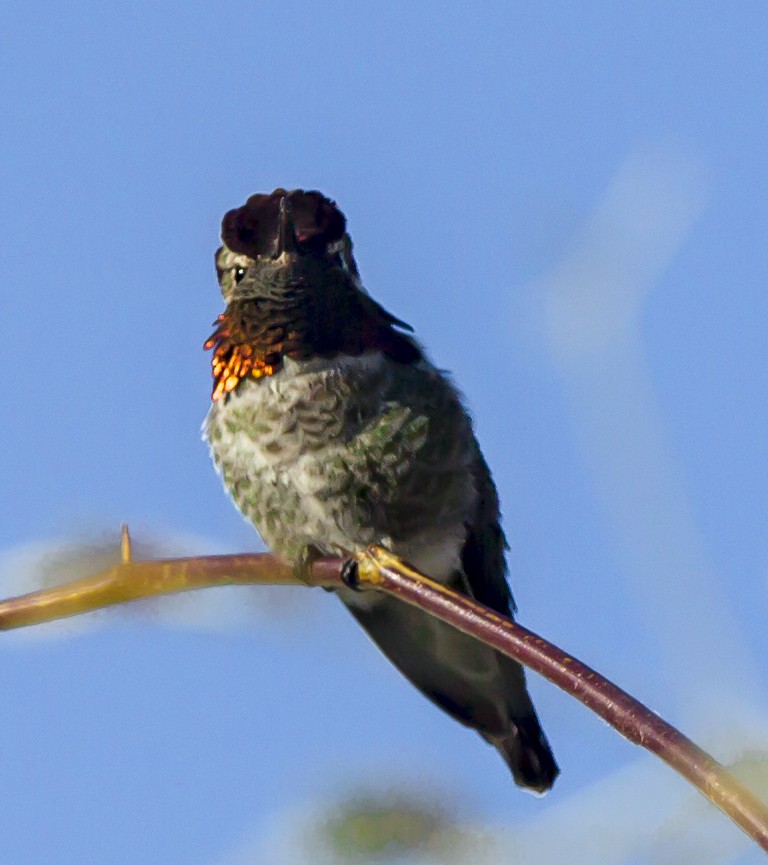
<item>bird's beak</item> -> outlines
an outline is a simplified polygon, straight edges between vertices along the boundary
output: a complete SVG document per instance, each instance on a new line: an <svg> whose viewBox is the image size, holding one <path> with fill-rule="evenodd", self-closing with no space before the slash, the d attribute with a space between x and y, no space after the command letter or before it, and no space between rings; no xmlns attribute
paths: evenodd
<svg viewBox="0 0 768 865"><path fill-rule="evenodd" d="M287 195L282 197L280 204L279 219L279 227L275 258L279 258L284 254L290 256L298 253L298 246L293 218L289 201Z"/></svg>

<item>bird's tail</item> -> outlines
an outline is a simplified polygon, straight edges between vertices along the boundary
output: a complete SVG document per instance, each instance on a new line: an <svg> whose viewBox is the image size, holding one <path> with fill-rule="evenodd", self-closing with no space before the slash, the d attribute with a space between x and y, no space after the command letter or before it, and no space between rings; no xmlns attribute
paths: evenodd
<svg viewBox="0 0 768 865"><path fill-rule="evenodd" d="M500 753L511 770L515 783L522 788L541 794L550 789L559 773L559 769L545 735L535 714L530 714L513 720L511 731L502 737L494 737L491 741Z"/></svg>

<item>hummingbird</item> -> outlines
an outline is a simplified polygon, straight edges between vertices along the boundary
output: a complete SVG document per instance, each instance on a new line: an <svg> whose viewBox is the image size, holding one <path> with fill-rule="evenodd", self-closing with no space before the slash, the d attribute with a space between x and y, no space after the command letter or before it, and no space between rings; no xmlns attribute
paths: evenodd
<svg viewBox="0 0 768 865"><path fill-rule="evenodd" d="M373 299L363 287L345 217L334 201L319 192L278 188L270 194L256 194L224 216L215 265L225 308L204 348L212 351L212 403L202 430L216 468L237 507L275 554L291 562L297 575L305 575L315 557L349 554L376 543L427 575L509 617L515 612L505 561L506 540L500 522L499 498L461 396L448 375L434 366L408 326ZM523 668L517 662L401 600L381 593L344 587L336 591L342 602L387 658L419 690L455 720L475 730L501 753L519 787L543 794L560 773L527 690Z"/></svg>

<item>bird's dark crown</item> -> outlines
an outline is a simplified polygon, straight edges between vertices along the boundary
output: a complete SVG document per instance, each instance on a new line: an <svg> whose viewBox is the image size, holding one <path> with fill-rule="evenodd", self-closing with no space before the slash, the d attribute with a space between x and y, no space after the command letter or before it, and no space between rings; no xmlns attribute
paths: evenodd
<svg viewBox="0 0 768 865"><path fill-rule="evenodd" d="M346 220L336 203L319 192L298 190L289 191L279 188L269 194L255 194L248 198L245 204L226 213L222 222L222 241L231 251L255 258L273 253L279 233L281 207L289 207L297 243L302 252L324 253L328 246L341 240L345 236Z"/></svg>

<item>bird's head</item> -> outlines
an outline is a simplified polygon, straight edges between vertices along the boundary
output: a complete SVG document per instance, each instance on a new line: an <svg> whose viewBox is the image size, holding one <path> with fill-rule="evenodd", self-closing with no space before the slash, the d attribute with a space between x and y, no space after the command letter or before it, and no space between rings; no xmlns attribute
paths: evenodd
<svg viewBox="0 0 768 865"><path fill-rule="evenodd" d="M345 271L352 280L357 280L357 270L352 253L344 215L333 201L316 191L287 190L279 188L270 194L254 194L243 205L226 213L222 223L222 246L216 251L215 260L220 287L226 302L275 298L291 287L321 285L331 271L339 278Z"/></svg>
<svg viewBox="0 0 768 865"><path fill-rule="evenodd" d="M215 257L219 283L227 307L215 322L216 329L203 346L212 351L213 401L226 397L245 379L267 377L281 371L286 356L297 361L359 355L377 350L398 363L413 363L422 356L416 342L399 331L412 329L373 300L361 285L344 216L333 201L316 191L278 189L270 194L253 194L244 205L228 212L222 222L222 244Z"/></svg>

